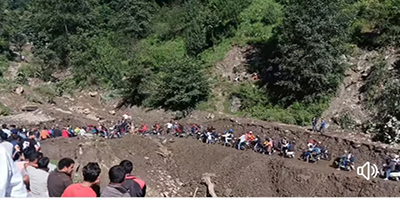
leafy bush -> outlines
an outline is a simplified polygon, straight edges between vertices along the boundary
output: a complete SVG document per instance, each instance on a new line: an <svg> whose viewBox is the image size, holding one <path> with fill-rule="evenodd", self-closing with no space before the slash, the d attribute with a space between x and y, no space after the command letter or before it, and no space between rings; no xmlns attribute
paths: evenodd
<svg viewBox="0 0 400 200"><path fill-rule="evenodd" d="M12 114L12 110L8 107L1 103L0 104L0 116L7 116Z"/></svg>
<svg viewBox="0 0 400 200"><path fill-rule="evenodd" d="M254 43L259 42L266 42L272 35L272 28L281 21L282 17L283 17L282 8L280 5L272 0L254 0L250 5L250 6L242 11L239 17L240 19L240 25L237 34L241 38L246 38L248 42Z"/></svg>
<svg viewBox="0 0 400 200"><path fill-rule="evenodd" d="M309 125L311 121L314 116L320 116L324 110L328 109L329 103L328 98L319 102L306 104L307 103L293 103L290 107L286 108L281 107L276 105L273 105L269 99L267 94L261 89L252 86L247 84L242 84L236 88L231 94L231 96L235 96L240 98L242 102L241 111L241 115L253 117L263 120L272 121L278 121L290 124L305 125Z"/></svg>
<svg viewBox="0 0 400 200"><path fill-rule="evenodd" d="M207 99L210 92L208 83L201 69L201 65L192 59L186 58L182 60L175 61L163 67L161 72L157 75L155 83L156 87L152 87L152 92L146 102L147 105L155 108L160 107L166 108L172 110L185 110L195 108L198 103Z"/></svg>
<svg viewBox="0 0 400 200"><path fill-rule="evenodd" d="M48 103L54 103L54 100L57 96L57 94L55 90L52 86L46 85L40 85L42 86L35 87L33 90L39 94L41 98L42 99Z"/></svg>

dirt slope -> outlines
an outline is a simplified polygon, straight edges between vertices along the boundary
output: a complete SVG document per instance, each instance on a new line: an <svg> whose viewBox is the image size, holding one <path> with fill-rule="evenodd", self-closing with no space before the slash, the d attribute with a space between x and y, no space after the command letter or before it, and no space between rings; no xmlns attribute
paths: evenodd
<svg viewBox="0 0 400 200"><path fill-rule="evenodd" d="M175 138L171 141L167 138L131 136L121 139L109 140L57 139L43 142L44 153L54 159L69 156L77 160L79 164L83 165L89 161L101 162L104 172L123 159L133 160L135 167L135 173L147 181L149 188L149 196L192 196L197 187L197 197L206 195L206 188L201 182L202 173L214 173L217 177L211 179L216 185L216 192L218 196L255 197L267 196L278 197L303 196L326 196L330 197L353 196L398 196L400 186L395 182L378 179L367 181L359 177L353 172L337 171L328 165L332 164L324 161L317 164L308 164L296 159L287 159L276 156L268 156L254 153L250 151L246 152L238 151L234 149L217 145L207 145L190 138ZM381 145L372 143L356 145L350 137L343 139L339 137L312 134L299 128L281 127L272 125L268 123L247 123L243 118L240 124L227 119L211 121L203 125L212 125L219 130L224 130L228 127L232 127L235 131L252 130L261 135L267 135L274 138L282 136L292 139L305 146L305 142L310 138L321 140L334 156L342 155L343 150L351 150L356 156L356 165L362 165L366 161L379 165L388 153L396 151ZM102 173L102 180L103 186L108 182L107 173ZM301 144L297 150L300 153ZM164 152L162 157L159 152Z"/></svg>
<svg viewBox="0 0 400 200"><path fill-rule="evenodd" d="M353 57L345 57L346 62L350 65L342 84L341 84L336 97L331 100L330 106L322 115L323 118L328 119L331 130L340 129L339 125L333 123L334 119L338 120L341 117L348 115L355 124L353 125L359 125L371 119L376 111L365 109L365 94L360 89L365 85L364 80L368 75L370 69L382 56L386 61L386 68L392 68L395 63L400 58L396 50L390 48L381 52L375 51L368 51L360 50L359 56Z"/></svg>

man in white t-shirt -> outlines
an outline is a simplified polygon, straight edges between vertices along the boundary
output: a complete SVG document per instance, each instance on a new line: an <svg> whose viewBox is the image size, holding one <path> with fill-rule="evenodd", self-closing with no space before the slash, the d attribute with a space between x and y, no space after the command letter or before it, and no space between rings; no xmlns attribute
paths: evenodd
<svg viewBox="0 0 400 200"><path fill-rule="evenodd" d="M3 197L11 197L24 198L28 196L26 188L23 181L23 178L18 169L13 161L12 157L9 154L4 146L5 145L0 144L0 198Z"/></svg>
<svg viewBox="0 0 400 200"><path fill-rule="evenodd" d="M246 143L246 135L244 134L240 137L239 138L240 140L238 146L238 150L241 150L241 145Z"/></svg>
<svg viewBox="0 0 400 200"><path fill-rule="evenodd" d="M126 113L121 117L123 117L123 121L124 119L125 121L132 118L131 117L129 114L130 113Z"/></svg>
<svg viewBox="0 0 400 200"><path fill-rule="evenodd" d="M173 125L171 121L166 124L167 128L167 132L168 134L171 133L171 129L173 128Z"/></svg>
<svg viewBox="0 0 400 200"><path fill-rule="evenodd" d="M29 183L31 192L31 196L36 198L41 197L49 197L47 185L47 181L49 174L48 170L49 161L50 161L48 157L44 157L39 159L37 164L37 168L33 166L29 166L27 167L27 171L29 178Z"/></svg>

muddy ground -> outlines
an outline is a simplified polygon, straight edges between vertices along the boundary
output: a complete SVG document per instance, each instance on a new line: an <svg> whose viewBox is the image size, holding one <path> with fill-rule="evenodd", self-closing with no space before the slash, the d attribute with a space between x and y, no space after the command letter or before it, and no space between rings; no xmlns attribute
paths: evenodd
<svg viewBox="0 0 400 200"><path fill-rule="evenodd" d="M61 138L42 142L44 153L53 159L59 159L63 157L71 157L77 160L78 165L83 165L90 161L100 162L104 171L101 178L103 187L107 182L107 171L112 165L117 164L124 159L129 159L134 163L135 169L134 173L148 182L148 196L157 197L163 196L170 197L192 197L196 191L196 197L204 197L207 192L206 186L202 183L202 174L207 173L216 174L211 179L215 185L217 196L251 197L299 197L315 196L338 197L366 197L399 196L400 186L396 181L385 181L379 178L368 181L356 175L356 172L350 172L338 171L330 166L332 162L322 162L315 164L305 163L296 159L282 158L276 155L272 156L258 154L251 151L238 151L232 148L215 145L209 145L201 143L191 138L181 138L133 136L128 136L122 139L105 140L101 139L84 139L80 138L66 139ZM383 145L359 142L354 142L353 137L328 136L317 134L313 134L301 128L287 127L264 122L247 122L244 118L241 123L225 119L204 122L204 125L212 125L221 131L232 127L235 131L250 130L264 136L268 136L274 138L284 136L291 140L296 140L298 144L298 156L302 147L311 138L321 141L331 152L334 157L343 154L343 150L351 150L356 156L356 162L358 166L363 165L366 160L379 166L390 152L398 152L394 149L388 149Z"/></svg>

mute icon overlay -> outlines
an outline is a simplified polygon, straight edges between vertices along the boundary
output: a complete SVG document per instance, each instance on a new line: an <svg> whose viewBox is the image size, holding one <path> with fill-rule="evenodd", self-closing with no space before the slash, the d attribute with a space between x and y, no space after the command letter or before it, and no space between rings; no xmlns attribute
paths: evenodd
<svg viewBox="0 0 400 200"><path fill-rule="evenodd" d="M364 177L366 180L370 180L372 178L370 177L376 178L376 177L379 173L378 167L375 164L371 165L370 162L367 162L362 166L357 167L357 175Z"/></svg>

